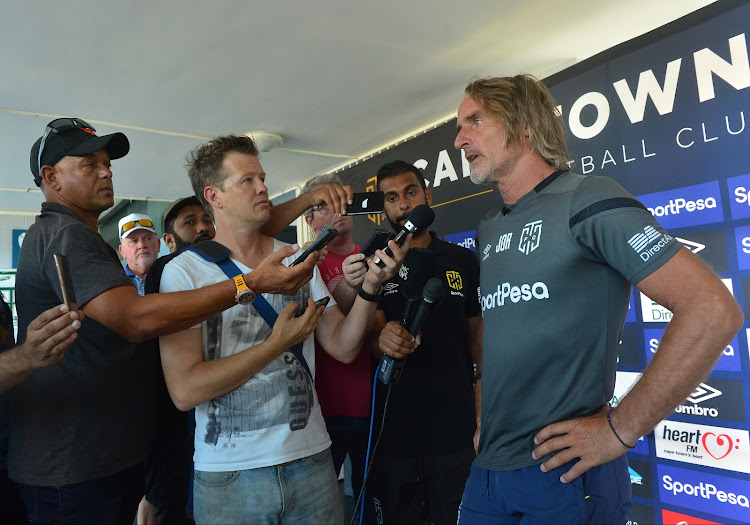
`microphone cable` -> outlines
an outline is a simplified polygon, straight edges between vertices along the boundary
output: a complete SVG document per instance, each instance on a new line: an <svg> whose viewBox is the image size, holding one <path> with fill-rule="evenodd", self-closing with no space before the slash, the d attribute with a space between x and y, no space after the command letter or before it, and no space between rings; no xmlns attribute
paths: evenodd
<svg viewBox="0 0 750 525"><path fill-rule="evenodd" d="M369 435L365 464L365 473L363 479L362 486L355 505L349 525L353 525L358 509L360 510L359 525L363 525L364 509L364 497L366 490L366 484L369 477L372 461L374 458L383 432L386 413L391 390L393 383L389 383L383 407L383 414L379 431L375 444L372 449L372 455L370 452L370 448L372 441L372 435L375 411L376 391L377 383L380 370L380 364L377 365L373 385L373 389Z"/></svg>

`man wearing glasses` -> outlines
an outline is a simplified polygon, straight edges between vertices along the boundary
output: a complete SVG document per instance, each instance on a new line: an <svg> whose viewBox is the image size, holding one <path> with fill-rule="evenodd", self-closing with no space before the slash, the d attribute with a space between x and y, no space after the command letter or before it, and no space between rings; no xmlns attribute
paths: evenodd
<svg viewBox="0 0 750 525"><path fill-rule="evenodd" d="M99 137L92 126L79 119L58 119L51 122L31 149L30 168L45 197L40 215L28 231L20 253L16 283L21 344L31 321L44 311L60 304L62 296L52 256L56 251L68 256L76 298L85 315L76 339L58 365L36 371L12 390L8 474L18 485L32 522L60 521L109 523L131 521L144 490L142 464L150 448L153 426L154 353L150 344L136 343L188 328L234 305L239 292L231 280L193 291L140 296L123 270L116 253L97 232L98 216L115 203L110 161L127 155L130 142L122 132ZM311 278L317 255L290 269L281 262L296 251L292 245L269 255L243 278L251 293L270 292L292 294Z"/></svg>
<svg viewBox="0 0 750 525"><path fill-rule="evenodd" d="M148 215L132 213L120 219L118 226L120 240L119 253L127 261L124 267L126 275L132 280L140 296L145 294L146 275L158 256L160 244L153 222Z"/></svg>
<svg viewBox="0 0 750 525"><path fill-rule="evenodd" d="M353 362L346 364L331 357L316 342L316 390L321 408L332 443L331 450L335 470L337 475L348 454L352 467L352 487L355 499L362 489L368 436L371 394L370 357L369 349L365 344ZM346 313L356 297L356 290L346 286L338 286L344 276L342 268L344 259L352 254L360 252L361 247L355 244L352 237L353 227L353 217L349 215L338 215L326 206L315 206L305 212L305 221L318 235L326 225L338 230L338 235L326 246L327 255L318 265L323 280L342 311ZM330 183L343 184L338 175L330 174L315 177L307 181L302 190L303 195Z"/></svg>

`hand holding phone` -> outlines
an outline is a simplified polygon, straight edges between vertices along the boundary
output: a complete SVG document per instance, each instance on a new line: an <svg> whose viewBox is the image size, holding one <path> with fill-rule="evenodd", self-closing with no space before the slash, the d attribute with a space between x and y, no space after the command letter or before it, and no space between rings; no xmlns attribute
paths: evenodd
<svg viewBox="0 0 750 525"><path fill-rule="evenodd" d="M330 297L326 296L314 302L314 307L317 308L322 305L326 306L330 300ZM294 312L293 317L297 318L303 315L306 310L307 305L305 304L301 306Z"/></svg>
<svg viewBox="0 0 750 525"><path fill-rule="evenodd" d="M54 258L62 294L63 303L69 308L69 311L77 311L78 307L73 287L71 274L68 261L65 255L58 253L54 253Z"/></svg>
<svg viewBox="0 0 750 525"><path fill-rule="evenodd" d="M346 215L365 215L381 213L384 211L384 203L385 199L384 192L380 191L375 192L370 192L354 193L352 196L352 204L347 207Z"/></svg>
<svg viewBox="0 0 750 525"><path fill-rule="evenodd" d="M338 235L338 230L331 228L327 225L322 231L319 237L296 259L292 262L291 266L294 266L302 262L313 252L323 248Z"/></svg>
<svg viewBox="0 0 750 525"><path fill-rule="evenodd" d="M387 246L387 242L393 237L393 233L382 229L376 229L372 234L368 241L365 244L360 253L364 254L366 258L374 255L375 251L379 249L382 250Z"/></svg>

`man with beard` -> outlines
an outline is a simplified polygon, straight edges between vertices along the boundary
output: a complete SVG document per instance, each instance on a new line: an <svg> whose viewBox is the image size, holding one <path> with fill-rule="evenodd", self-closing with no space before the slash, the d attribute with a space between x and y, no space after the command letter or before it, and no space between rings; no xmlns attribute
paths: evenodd
<svg viewBox="0 0 750 525"><path fill-rule="evenodd" d="M170 206L166 208L163 214L163 228L164 232L163 239L165 243L169 248L171 253L177 252L200 241L213 239L215 232L213 220L195 195L175 200Z"/></svg>
<svg viewBox="0 0 750 525"><path fill-rule="evenodd" d="M159 356L157 340L155 339L157 367L157 425L154 447L147 462L146 493L138 507L137 524L176 523L192 523L192 513L188 508L193 448L193 411L185 412L177 410L170 398L166 386ZM146 293L158 293L162 273L165 265L185 248L202 241L214 239L215 231L213 220L195 195L174 200L163 212L163 240L170 250L170 254L157 259L146 278Z"/></svg>
<svg viewBox="0 0 750 525"><path fill-rule="evenodd" d="M474 385L479 378L473 369L480 366L482 322L478 298L479 270L477 259L472 251L438 239L433 231L424 230L412 238L411 249L434 262L434 276L440 278L448 290L443 301L432 308L422 328L419 344L400 323L408 300L402 291L405 282L395 277L385 285L370 342L373 354L379 359L383 353L395 359L408 359L397 383L392 383L387 408L383 405L389 387L377 381L375 429L384 418L382 435L374 458L366 492L373 498L378 523L421 523L428 519L433 523L455 523L463 487L475 454L474 442L476 415ZM378 190L385 192L385 215L394 231L400 231L415 206L432 204L432 196L420 170L407 162L398 160L383 165L377 172ZM344 268L348 284L356 287L364 271L363 254L347 257Z"/></svg>

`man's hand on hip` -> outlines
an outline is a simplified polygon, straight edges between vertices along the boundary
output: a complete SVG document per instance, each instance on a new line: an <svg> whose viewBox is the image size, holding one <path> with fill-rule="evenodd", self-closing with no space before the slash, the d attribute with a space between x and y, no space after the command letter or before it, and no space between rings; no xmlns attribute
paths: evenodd
<svg viewBox="0 0 750 525"><path fill-rule="evenodd" d="M538 445L531 454L535 460L551 454L555 454L540 466L542 471L548 472L569 462L578 459L571 469L561 476L560 481L564 483L568 483L574 480L591 468L608 462L624 454L628 449L616 437L607 420L608 405L604 405L597 413L592 416L563 421L546 426L535 435L534 442Z"/></svg>

